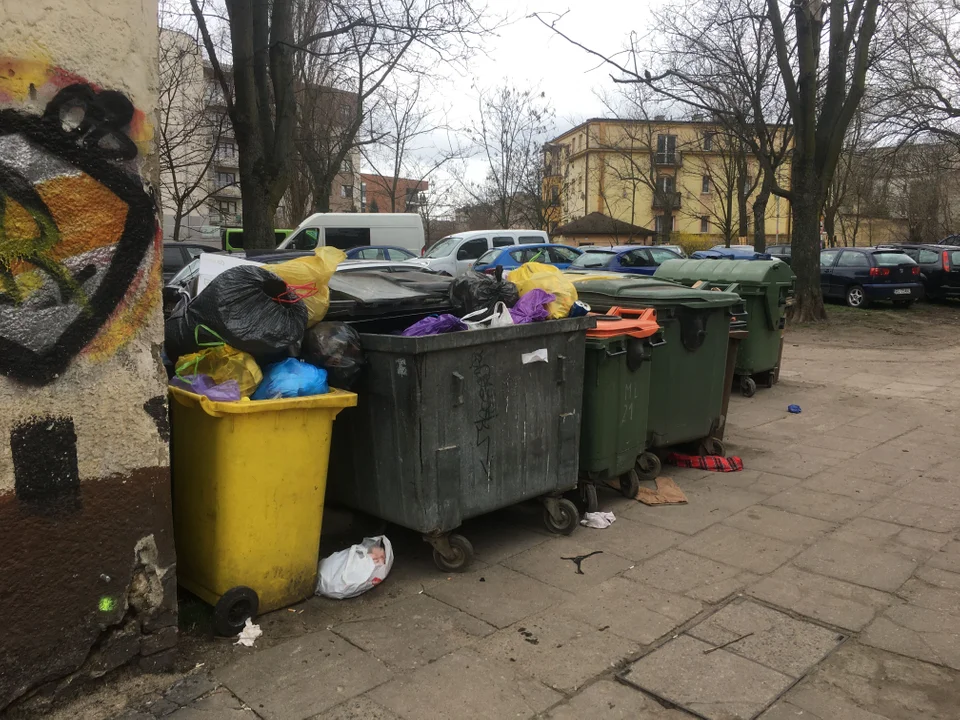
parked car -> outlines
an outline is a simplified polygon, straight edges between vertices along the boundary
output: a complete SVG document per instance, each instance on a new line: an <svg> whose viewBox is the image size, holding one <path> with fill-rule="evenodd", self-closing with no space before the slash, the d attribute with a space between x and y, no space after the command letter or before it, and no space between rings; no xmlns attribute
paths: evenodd
<svg viewBox="0 0 960 720"><path fill-rule="evenodd" d="M388 245L405 248L416 256L423 250L425 238L422 220L418 213L315 213L303 221L289 237L277 246L277 250L313 250L319 246L331 246L346 250L357 247Z"/></svg>
<svg viewBox="0 0 960 720"><path fill-rule="evenodd" d="M601 270L634 274L653 275L660 263L673 259L682 259L680 255L673 251L659 246L648 247L640 246L621 246L609 248L590 247L571 263L569 269L574 270Z"/></svg>
<svg viewBox="0 0 960 720"><path fill-rule="evenodd" d="M792 247L790 244L780 245L767 246L766 253L772 257L780 260L788 264L791 264L792 254Z"/></svg>
<svg viewBox="0 0 960 720"><path fill-rule="evenodd" d="M687 258L688 256L682 247L678 245L658 245L658 247L674 251L682 258Z"/></svg>
<svg viewBox="0 0 960 720"><path fill-rule="evenodd" d="M960 235L954 234L946 237L940 240L936 243L937 245L960 246Z"/></svg>
<svg viewBox="0 0 960 720"><path fill-rule="evenodd" d="M477 260L493 248L512 246L523 244L549 244L549 238L546 232L533 230L511 230L483 230L460 233L444 237L425 251L422 258L411 260L409 262L457 277L472 269Z"/></svg>
<svg viewBox="0 0 960 720"><path fill-rule="evenodd" d="M497 266L503 267L505 271L514 269L527 262L535 261L540 263L552 265L562 270L566 269L583 253L580 249L554 244L527 244L508 248L500 247L491 249L477 260L473 268L475 271L488 274L495 274Z"/></svg>
<svg viewBox="0 0 960 720"><path fill-rule="evenodd" d="M188 264L202 254L208 252L216 252L218 248L197 243L177 242L163 242L163 282L168 282Z"/></svg>
<svg viewBox="0 0 960 720"><path fill-rule="evenodd" d="M724 245L717 245L709 250L694 252L690 257L694 259L719 259L748 260L773 259L768 253L757 253L753 245L731 245L729 248Z"/></svg>
<svg viewBox="0 0 960 720"><path fill-rule="evenodd" d="M936 244L900 244L893 246L881 246L904 251L920 266L920 280L923 286L925 298L933 299L960 298L960 235L957 239L958 245L951 246Z"/></svg>
<svg viewBox="0 0 960 720"><path fill-rule="evenodd" d="M221 249L229 253L233 253L242 252L244 248L243 228L223 228L221 231ZM275 244L279 245L295 231L292 229L274 229L274 234Z"/></svg>
<svg viewBox="0 0 960 720"><path fill-rule="evenodd" d="M897 248L842 248L822 250L820 255L821 277L821 286L824 297L844 299L850 307L863 308L877 300L888 300L899 306L909 306L923 295L923 287L920 281L920 266L907 254Z"/></svg>
<svg viewBox="0 0 960 720"><path fill-rule="evenodd" d="M348 259L370 260L383 261L393 261L400 262L418 257L416 254L404 248L393 246L387 246L380 245L376 246L357 247L347 250L346 255Z"/></svg>

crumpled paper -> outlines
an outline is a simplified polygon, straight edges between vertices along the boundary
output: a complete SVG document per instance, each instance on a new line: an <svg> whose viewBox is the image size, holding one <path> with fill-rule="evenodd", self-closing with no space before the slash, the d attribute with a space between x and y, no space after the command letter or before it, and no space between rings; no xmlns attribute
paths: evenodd
<svg viewBox="0 0 960 720"><path fill-rule="evenodd" d="M617 520L613 512L586 512L579 523L583 526L599 529L605 529L614 523Z"/></svg>
<svg viewBox="0 0 960 720"><path fill-rule="evenodd" d="M252 647L257 639L263 634L259 624L254 624L250 618L245 619L245 628L239 633L236 645L242 645L248 647Z"/></svg>

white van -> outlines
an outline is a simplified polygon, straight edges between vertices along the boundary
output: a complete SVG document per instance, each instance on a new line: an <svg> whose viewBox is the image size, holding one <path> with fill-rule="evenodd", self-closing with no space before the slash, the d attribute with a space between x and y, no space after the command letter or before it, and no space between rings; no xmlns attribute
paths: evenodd
<svg viewBox="0 0 960 720"><path fill-rule="evenodd" d="M419 256L426 242L421 216L415 213L316 213L304 220L276 249L312 250L319 246L331 246L346 250L355 247L372 245L401 247Z"/></svg>
<svg viewBox="0 0 960 720"><path fill-rule="evenodd" d="M444 237L429 248L421 259L412 259L407 262L417 263L434 271L447 273L452 276L457 277L467 272L484 253L493 248L521 244L539 244L551 242L546 231L530 230L504 230L498 229L463 232Z"/></svg>

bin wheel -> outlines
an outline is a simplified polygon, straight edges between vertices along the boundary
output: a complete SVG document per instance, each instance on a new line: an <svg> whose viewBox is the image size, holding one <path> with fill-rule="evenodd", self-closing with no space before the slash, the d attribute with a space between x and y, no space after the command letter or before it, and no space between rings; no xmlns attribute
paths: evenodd
<svg viewBox="0 0 960 720"><path fill-rule="evenodd" d="M649 451L645 451L638 456L636 463L635 469L639 479L646 480L655 480L662 470L662 464L660 458L655 454Z"/></svg>
<svg viewBox="0 0 960 720"><path fill-rule="evenodd" d="M595 484L591 482L583 484L583 499L584 499L587 512L596 512L599 506L597 488Z"/></svg>
<svg viewBox="0 0 960 720"><path fill-rule="evenodd" d="M227 637L239 634L245 626L245 621L256 617L259 606L259 599L256 593L248 587L238 586L230 589L221 596L214 608L214 629L218 635Z"/></svg>
<svg viewBox="0 0 960 720"><path fill-rule="evenodd" d="M623 474L619 478L619 484L620 490L623 496L629 499L636 499L640 486L640 479L636 470L633 469Z"/></svg>
<svg viewBox="0 0 960 720"><path fill-rule="evenodd" d="M717 438L709 437L703 440L700 445L699 452L700 456L713 456L713 455L725 457L725 447L722 441Z"/></svg>
<svg viewBox="0 0 960 720"><path fill-rule="evenodd" d="M548 507L544 508L543 516L544 522L548 530L555 533L565 535L569 535L579 526L580 516L578 511L574 503L564 498L557 501L557 509L559 519L555 520Z"/></svg>
<svg viewBox="0 0 960 720"><path fill-rule="evenodd" d="M755 395L757 388L756 382L750 376L745 376L741 378L740 387L741 394L745 397L750 398Z"/></svg>
<svg viewBox="0 0 960 720"><path fill-rule="evenodd" d="M468 539L458 534L450 534L447 539L453 555L449 558L444 556L438 549L434 548L433 553L433 559L436 566L444 572L464 572L474 560L474 549Z"/></svg>

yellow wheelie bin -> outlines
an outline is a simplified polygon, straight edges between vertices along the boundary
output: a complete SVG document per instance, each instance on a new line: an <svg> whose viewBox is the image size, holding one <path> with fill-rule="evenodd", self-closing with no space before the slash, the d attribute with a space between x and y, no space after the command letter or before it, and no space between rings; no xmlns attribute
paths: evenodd
<svg viewBox="0 0 960 720"><path fill-rule="evenodd" d="M171 430L171 463L175 541L179 584L214 607L214 626L219 635L237 635L249 617L292 604L312 595L316 584L320 536L333 421L341 409L357 405L357 394L331 389L328 394L275 400L220 402L170 386Z"/></svg>

